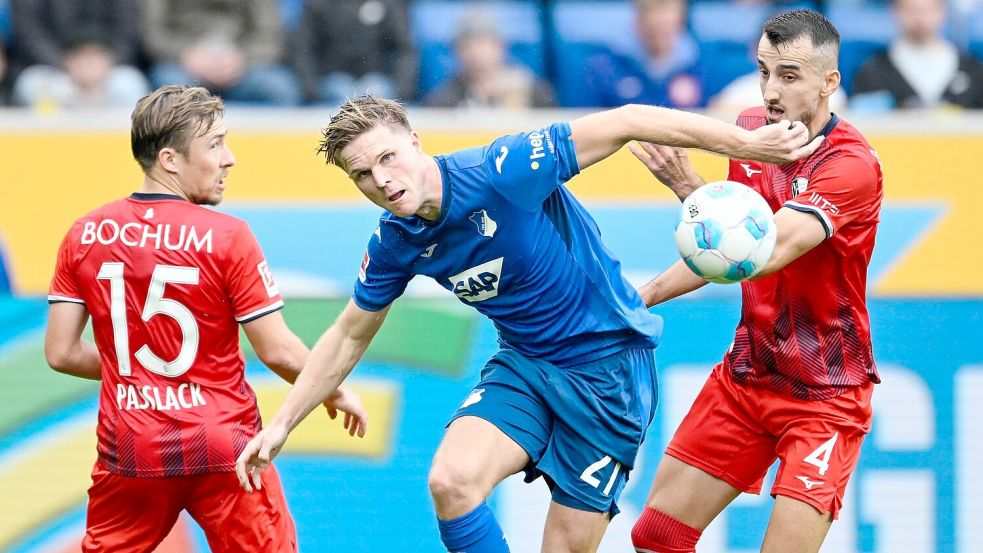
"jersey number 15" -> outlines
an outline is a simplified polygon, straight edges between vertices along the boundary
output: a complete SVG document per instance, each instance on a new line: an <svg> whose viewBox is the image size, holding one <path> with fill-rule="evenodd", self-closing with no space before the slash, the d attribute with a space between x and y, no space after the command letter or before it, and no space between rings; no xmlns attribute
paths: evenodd
<svg viewBox="0 0 983 553"><path fill-rule="evenodd" d="M195 267L156 265L152 275L141 317L145 323L158 314L169 316L177 322L182 334L182 342L177 358L166 362L152 352L146 344L139 348L135 355L136 360L149 371L166 377L176 377L190 369L197 353L199 342L199 329L194 316L186 306L175 300L163 297L165 287L168 283L197 285L199 281L199 269ZM123 376L131 376L130 349L125 301L126 283L124 277L124 265L120 262L104 262L96 278L110 281L110 310L119 374Z"/></svg>

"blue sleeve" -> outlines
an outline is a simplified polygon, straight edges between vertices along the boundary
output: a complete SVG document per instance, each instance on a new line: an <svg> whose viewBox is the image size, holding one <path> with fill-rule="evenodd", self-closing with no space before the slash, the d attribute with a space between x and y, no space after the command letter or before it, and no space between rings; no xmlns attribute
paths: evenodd
<svg viewBox="0 0 983 553"><path fill-rule="evenodd" d="M554 123L544 129L500 137L485 149L486 162L493 186L496 190L515 205L528 211L539 209L543 201L562 184L580 172L568 123Z"/></svg>
<svg viewBox="0 0 983 553"><path fill-rule="evenodd" d="M367 311L378 311L384 308L401 296L413 275L395 264L395 258L381 243L379 228L370 239L360 267L354 289L353 298L356 305Z"/></svg>

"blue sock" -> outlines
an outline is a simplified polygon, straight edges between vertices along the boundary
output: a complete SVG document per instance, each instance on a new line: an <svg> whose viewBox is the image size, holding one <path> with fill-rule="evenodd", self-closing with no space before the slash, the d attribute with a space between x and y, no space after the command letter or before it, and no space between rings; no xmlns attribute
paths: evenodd
<svg viewBox="0 0 983 553"><path fill-rule="evenodd" d="M502 530L486 502L482 502L475 509L459 518L448 520L438 520L440 535L442 541L450 553L510 553L509 547Z"/></svg>

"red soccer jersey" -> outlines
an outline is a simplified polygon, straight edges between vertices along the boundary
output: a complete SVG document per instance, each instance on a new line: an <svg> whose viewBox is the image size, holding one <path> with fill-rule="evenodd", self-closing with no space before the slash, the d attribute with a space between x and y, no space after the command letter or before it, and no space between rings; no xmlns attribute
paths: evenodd
<svg viewBox="0 0 983 553"><path fill-rule="evenodd" d="M822 132L826 139L813 155L794 163L780 165L731 159L728 179L745 184L760 192L775 212L784 207L814 214L826 229L826 240L776 273L763 278L742 283L742 313L733 344L723 362L737 381L813 401L832 397L868 381L879 382L872 352L869 319L865 298L867 269L872 253L883 193L881 167L874 151L855 127L834 115ZM743 111L737 124L749 130L766 124L764 106Z"/></svg>
<svg viewBox="0 0 983 553"><path fill-rule="evenodd" d="M102 364L98 435L98 457L111 472L125 476L156 477L232 471L237 456L261 425L254 392L244 379L244 358L239 346L239 325L282 308L283 303L255 237L243 221L191 203L175 196L156 194L137 194L104 206L77 220L62 242L48 300L83 303L91 315L95 340Z"/></svg>

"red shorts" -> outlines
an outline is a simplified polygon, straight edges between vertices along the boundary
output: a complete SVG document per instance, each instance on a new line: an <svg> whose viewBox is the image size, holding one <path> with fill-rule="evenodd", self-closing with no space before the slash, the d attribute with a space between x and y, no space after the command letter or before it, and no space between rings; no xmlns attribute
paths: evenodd
<svg viewBox="0 0 983 553"><path fill-rule="evenodd" d="M297 552L296 531L287 507L276 470L271 466L262 472L263 490L248 493L241 488L234 472L186 476L151 478L126 477L111 473L97 462L92 473L93 483L88 492L87 529L82 545L82 552L104 552L121 551L132 552L153 551L173 527L181 511L186 509L194 520L203 528L212 552Z"/></svg>
<svg viewBox="0 0 983 553"><path fill-rule="evenodd" d="M782 460L770 495L782 495L805 502L823 513L832 513L835 519L841 507L846 485L858 460L863 440L871 428L872 410L870 401L874 384L869 382L830 399L816 401L802 400L768 390L740 385L718 363L667 447L667 454L714 476L747 493L760 493L764 477L776 458Z"/></svg>

